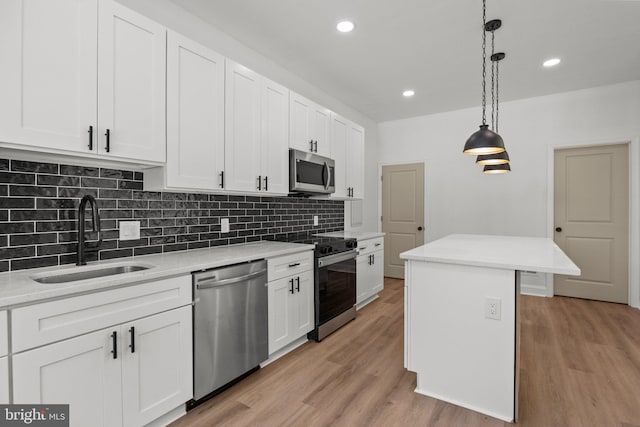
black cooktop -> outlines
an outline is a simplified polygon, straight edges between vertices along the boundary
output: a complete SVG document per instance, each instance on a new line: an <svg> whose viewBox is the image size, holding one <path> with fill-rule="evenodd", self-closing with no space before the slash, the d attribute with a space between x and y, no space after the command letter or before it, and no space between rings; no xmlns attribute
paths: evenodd
<svg viewBox="0 0 640 427"><path fill-rule="evenodd" d="M316 246L316 256L324 256L347 251L357 248L357 240L334 237L322 236L318 236L311 232L311 233L288 234L285 238L278 239L278 240L292 243L313 244Z"/></svg>

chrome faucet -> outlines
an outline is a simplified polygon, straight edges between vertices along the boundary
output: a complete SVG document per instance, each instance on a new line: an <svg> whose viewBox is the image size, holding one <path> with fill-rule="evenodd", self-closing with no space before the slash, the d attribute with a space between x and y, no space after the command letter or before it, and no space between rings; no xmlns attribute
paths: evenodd
<svg viewBox="0 0 640 427"><path fill-rule="evenodd" d="M89 252L98 251L102 242L100 226L100 218L96 199L90 195L85 195L81 200L78 208L77 227L78 234L77 257L76 266L86 265L85 256L85 252ZM90 204L92 211L92 230L98 232L98 241L90 242L85 243L85 209L88 202Z"/></svg>

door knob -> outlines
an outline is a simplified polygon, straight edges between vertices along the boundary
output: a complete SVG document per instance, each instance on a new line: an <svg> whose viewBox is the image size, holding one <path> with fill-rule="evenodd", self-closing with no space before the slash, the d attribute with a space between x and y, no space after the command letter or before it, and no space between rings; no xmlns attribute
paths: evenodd
<svg viewBox="0 0 640 427"><path fill-rule="evenodd" d="M561 232L562 230L562 228L560 227L556 227L555 230L557 232Z"/></svg>
<svg viewBox="0 0 640 427"><path fill-rule="evenodd" d="M420 225L418 228L418 231L422 231L423 229L422 225L421 227Z"/></svg>

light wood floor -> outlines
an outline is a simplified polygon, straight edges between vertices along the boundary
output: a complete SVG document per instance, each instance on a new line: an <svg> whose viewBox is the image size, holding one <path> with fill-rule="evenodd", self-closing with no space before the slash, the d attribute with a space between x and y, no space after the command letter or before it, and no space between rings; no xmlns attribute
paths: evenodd
<svg viewBox="0 0 640 427"><path fill-rule="evenodd" d="M443 426L504 426L509 424L481 414L414 393L416 375L403 369L403 280L387 279L380 298L359 311L357 319L319 343L309 342L190 412L171 426ZM608 426L640 427L640 311L623 305L560 297L544 298L521 296L522 332L521 349L520 425L533 427Z"/></svg>

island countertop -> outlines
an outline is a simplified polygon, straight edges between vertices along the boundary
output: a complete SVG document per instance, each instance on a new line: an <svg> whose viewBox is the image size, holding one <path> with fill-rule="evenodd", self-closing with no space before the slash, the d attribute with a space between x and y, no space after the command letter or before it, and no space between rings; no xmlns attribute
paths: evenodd
<svg viewBox="0 0 640 427"><path fill-rule="evenodd" d="M400 254L401 258L407 260L434 262L476 266L493 268L530 271L574 275L580 275L580 270L570 258L549 238L464 234L453 234Z"/></svg>

